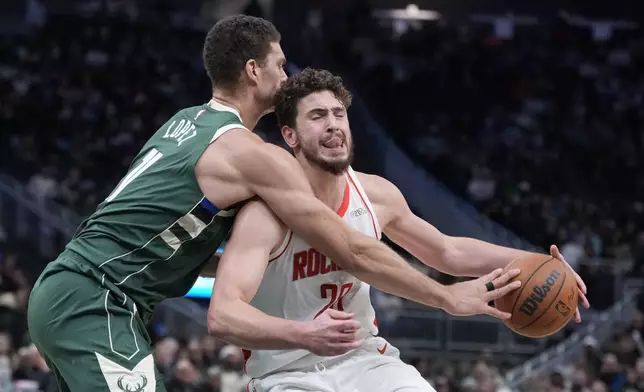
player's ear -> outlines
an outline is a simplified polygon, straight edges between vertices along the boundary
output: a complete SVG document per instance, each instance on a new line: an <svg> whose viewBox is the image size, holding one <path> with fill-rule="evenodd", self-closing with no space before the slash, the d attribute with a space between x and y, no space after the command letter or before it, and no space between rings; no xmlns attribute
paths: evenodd
<svg viewBox="0 0 644 392"><path fill-rule="evenodd" d="M296 148L299 142L297 135L297 134L294 129L288 126L284 125L281 129L281 132L284 140L290 148Z"/></svg>
<svg viewBox="0 0 644 392"><path fill-rule="evenodd" d="M257 61L253 59L251 59L246 62L244 69L244 72L247 77L255 83L257 84L258 82L258 69L259 65Z"/></svg>

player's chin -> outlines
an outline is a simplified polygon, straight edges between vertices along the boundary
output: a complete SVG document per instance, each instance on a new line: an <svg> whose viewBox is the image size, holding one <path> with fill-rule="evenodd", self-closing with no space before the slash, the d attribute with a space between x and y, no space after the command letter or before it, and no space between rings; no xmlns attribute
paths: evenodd
<svg viewBox="0 0 644 392"><path fill-rule="evenodd" d="M320 152L321 158L328 161L340 161L348 159L349 154L347 149L344 145L336 148L321 147Z"/></svg>

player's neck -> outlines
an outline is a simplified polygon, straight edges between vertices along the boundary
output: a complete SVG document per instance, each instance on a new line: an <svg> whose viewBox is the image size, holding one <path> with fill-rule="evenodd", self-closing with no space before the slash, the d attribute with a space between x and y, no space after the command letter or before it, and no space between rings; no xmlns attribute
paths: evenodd
<svg viewBox="0 0 644 392"><path fill-rule="evenodd" d="M338 209L342 203L344 195L344 190L346 186L346 179L344 174L336 175L320 169L307 162L301 165L311 185L314 193L316 197L323 202L330 208L334 210Z"/></svg>
<svg viewBox="0 0 644 392"><path fill-rule="evenodd" d="M212 100L218 103L235 109L240 115L242 122L247 129L253 130L259 120L266 112L249 94L240 94L236 95L225 91L214 90Z"/></svg>

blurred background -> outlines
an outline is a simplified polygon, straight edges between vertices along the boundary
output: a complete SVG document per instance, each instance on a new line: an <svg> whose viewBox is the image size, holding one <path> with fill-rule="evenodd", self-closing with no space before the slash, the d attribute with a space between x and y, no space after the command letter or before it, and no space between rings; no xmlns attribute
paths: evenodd
<svg viewBox="0 0 644 392"><path fill-rule="evenodd" d="M221 17L244 12L272 20L281 32L290 72L306 66L325 68L343 76L357 98L350 114L356 149L356 169L385 176L400 187L415 212L447 234L473 237L508 246L544 251L554 242L587 283L592 309L583 312L584 321L546 339L526 339L512 333L502 323L483 317L457 319L373 290L381 331L439 392L555 391L594 392L644 391L644 302L640 298L644 269L644 2L621 0L604 1L504 0L427 0L414 2L390 0L1 0L0 5L0 391L56 391L54 377L28 339L24 314L30 286L46 263L57 255L82 219L110 192L146 139L179 108L201 104L210 98L210 84L200 60L204 34ZM241 351L207 336L205 313L212 281L200 280L188 296L168 301L160 306L149 329L155 340L155 358L170 392L239 392L245 390ZM267 115L256 132L267 140L280 143L275 118ZM426 273L447 284L456 279L427 269Z"/></svg>

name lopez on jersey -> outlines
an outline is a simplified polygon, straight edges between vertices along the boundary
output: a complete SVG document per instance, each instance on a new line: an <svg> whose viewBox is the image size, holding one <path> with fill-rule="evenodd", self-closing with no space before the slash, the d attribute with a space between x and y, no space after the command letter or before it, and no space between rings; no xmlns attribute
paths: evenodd
<svg viewBox="0 0 644 392"><path fill-rule="evenodd" d="M311 248L308 250L295 253L293 259L293 277L292 281L296 281L300 279L308 278L319 275L323 275L331 272L343 270L339 266L315 249Z"/></svg>

